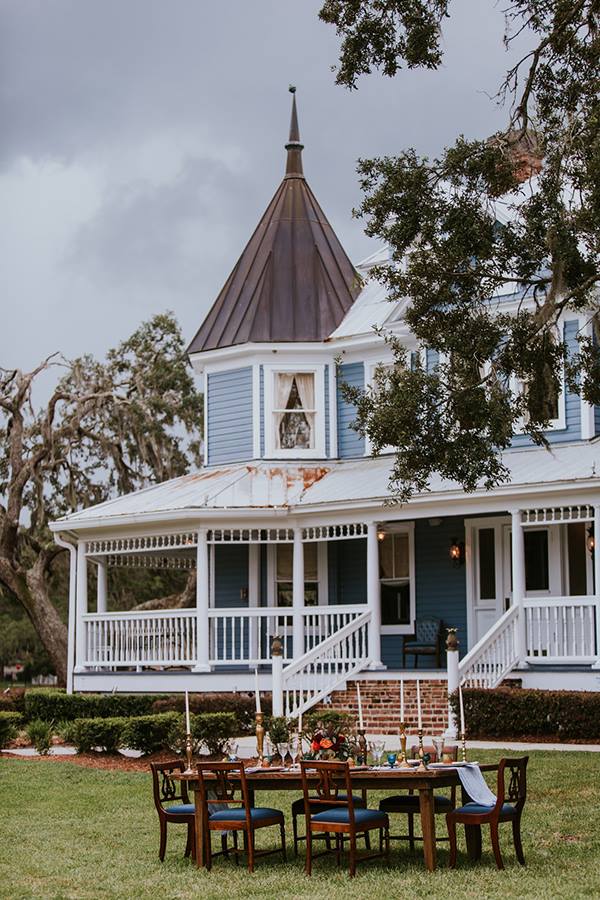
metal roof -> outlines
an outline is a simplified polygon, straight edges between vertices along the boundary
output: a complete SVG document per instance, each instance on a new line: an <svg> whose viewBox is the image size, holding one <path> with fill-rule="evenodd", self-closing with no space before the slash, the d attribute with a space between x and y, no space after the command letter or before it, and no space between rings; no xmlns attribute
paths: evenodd
<svg viewBox="0 0 600 900"><path fill-rule="evenodd" d="M296 106L294 95L289 141L286 145L287 157L286 174L232 272L188 349L189 353L202 352L249 342L300 342L323 341L339 324L361 289L361 280L306 181L303 172Z"/></svg>
<svg viewBox="0 0 600 900"><path fill-rule="evenodd" d="M149 518L170 512L202 510L274 510L299 511L315 505L362 503L370 501L383 502L389 497L388 483L393 459L387 457L374 458L312 464L263 462L202 470L83 510L53 523L55 528L92 526L100 520L104 523L138 515ZM502 457L510 472L510 480L507 485L500 486L497 491L543 484L549 489L584 481L597 480L600 487L600 440L593 442L556 446L551 449L533 448L507 451ZM429 497L461 492L460 485L434 477L431 483ZM492 497L496 491L486 492Z"/></svg>

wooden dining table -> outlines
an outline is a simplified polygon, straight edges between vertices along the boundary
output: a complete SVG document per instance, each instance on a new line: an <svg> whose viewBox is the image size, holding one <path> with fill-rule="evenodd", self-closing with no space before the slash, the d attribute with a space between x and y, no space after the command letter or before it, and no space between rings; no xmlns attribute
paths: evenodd
<svg viewBox="0 0 600 900"><path fill-rule="evenodd" d="M363 789L370 790L398 792L411 790L419 795L419 804L422 830L424 863L427 869L433 871L436 867L436 832L434 808L434 790L461 785L457 764L440 767L431 767L424 771L416 771L416 767L407 768L385 768L355 767L350 770L353 788L359 791ZM302 793L301 771L297 768L273 770L265 767L255 771L246 769L246 778L252 805L256 791L291 791ZM172 778L184 781L195 797L196 862L198 867L204 867L204 819L197 773L172 773ZM467 849L471 858L476 858L480 848L481 832L479 826L465 826ZM498 763L480 764L481 771L497 771ZM463 803L470 799L463 789ZM314 781L316 785L318 779L315 771Z"/></svg>

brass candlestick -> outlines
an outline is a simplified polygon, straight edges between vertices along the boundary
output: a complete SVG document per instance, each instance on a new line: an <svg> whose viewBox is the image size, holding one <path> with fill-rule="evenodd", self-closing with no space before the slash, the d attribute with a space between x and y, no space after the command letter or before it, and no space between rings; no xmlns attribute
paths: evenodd
<svg viewBox="0 0 600 900"><path fill-rule="evenodd" d="M264 756L264 742L265 730L263 725L264 715L262 712L256 712L255 716L256 722L256 730L257 756L259 764L262 765Z"/></svg>
<svg viewBox="0 0 600 900"><path fill-rule="evenodd" d="M423 735L423 730L420 728L418 731L419 748L418 752L419 760L419 764L416 770L418 772L427 771L427 765L424 758Z"/></svg>
<svg viewBox="0 0 600 900"><path fill-rule="evenodd" d="M192 764L193 748L193 741L191 733L186 733L185 746L186 761L187 765L184 774L188 775L193 774Z"/></svg>
<svg viewBox="0 0 600 900"><path fill-rule="evenodd" d="M400 724L400 739L401 751L399 764L399 768L410 768L410 765L407 759L406 752L407 746L407 742L406 727L405 722L402 721Z"/></svg>
<svg viewBox="0 0 600 900"><path fill-rule="evenodd" d="M364 729L359 729L357 732L358 735L357 740L357 744L359 752L361 759L361 764L366 764L367 760L367 742ZM358 764L358 758L357 761Z"/></svg>
<svg viewBox="0 0 600 900"><path fill-rule="evenodd" d="M465 762L467 761L466 750L466 736L464 731L462 731L461 734L461 749L462 761Z"/></svg>

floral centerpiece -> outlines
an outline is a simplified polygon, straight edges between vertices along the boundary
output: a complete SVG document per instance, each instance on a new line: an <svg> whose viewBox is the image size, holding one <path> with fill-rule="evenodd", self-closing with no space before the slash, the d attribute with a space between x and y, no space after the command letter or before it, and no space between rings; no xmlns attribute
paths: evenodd
<svg viewBox="0 0 600 900"><path fill-rule="evenodd" d="M344 761L355 757L356 753L356 749L355 742L349 737L332 726L320 728L314 732L310 741L310 749L306 756L307 759L327 760L339 760Z"/></svg>

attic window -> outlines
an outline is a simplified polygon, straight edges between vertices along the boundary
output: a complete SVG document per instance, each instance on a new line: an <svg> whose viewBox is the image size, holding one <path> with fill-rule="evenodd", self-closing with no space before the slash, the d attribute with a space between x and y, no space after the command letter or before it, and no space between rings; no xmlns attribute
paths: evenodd
<svg viewBox="0 0 600 900"><path fill-rule="evenodd" d="M313 372L296 373L278 372L275 376L275 390L273 416L273 446L279 451L304 450L315 450L315 377Z"/></svg>

